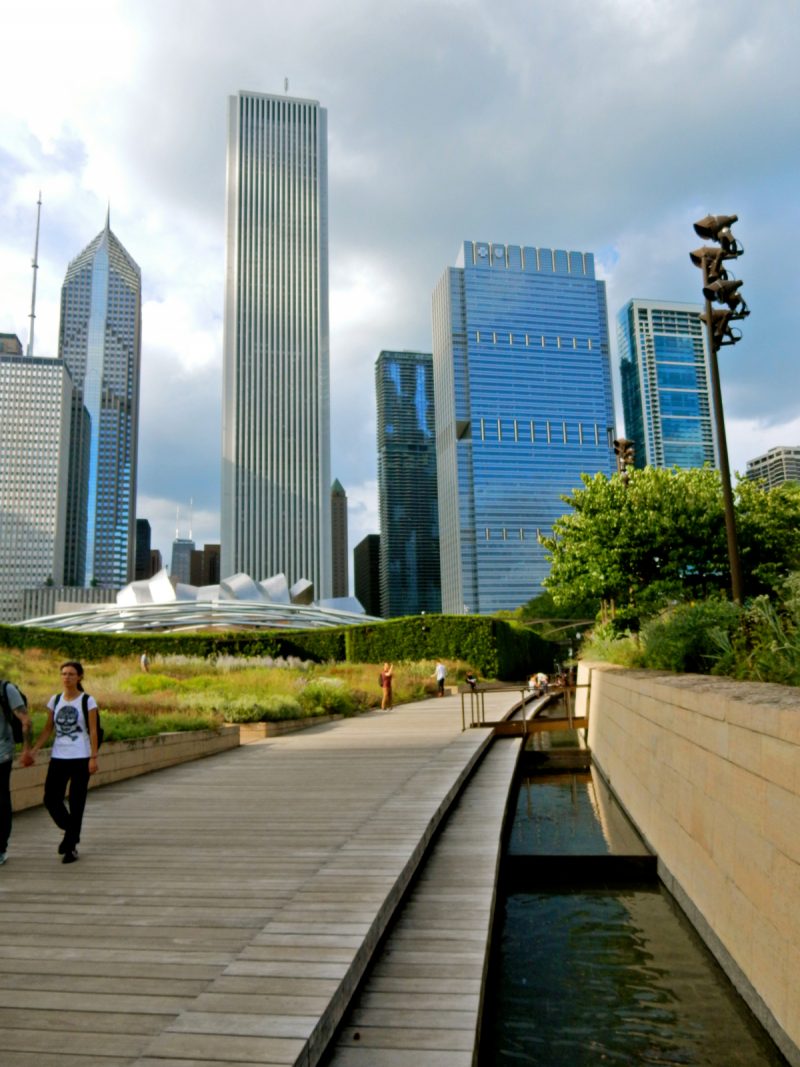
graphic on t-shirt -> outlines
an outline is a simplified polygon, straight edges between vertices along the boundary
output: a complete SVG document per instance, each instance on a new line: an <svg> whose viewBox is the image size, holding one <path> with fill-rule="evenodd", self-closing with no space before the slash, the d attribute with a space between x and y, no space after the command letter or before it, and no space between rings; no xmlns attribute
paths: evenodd
<svg viewBox="0 0 800 1067"><path fill-rule="evenodd" d="M79 710L71 704L63 704L57 708L54 718L55 727L56 727L57 738L73 742L83 733L81 726L79 715Z"/></svg>

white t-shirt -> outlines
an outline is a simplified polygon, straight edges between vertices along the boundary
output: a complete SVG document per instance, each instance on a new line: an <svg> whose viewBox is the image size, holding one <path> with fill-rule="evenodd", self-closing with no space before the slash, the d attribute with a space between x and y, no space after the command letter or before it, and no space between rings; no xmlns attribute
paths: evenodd
<svg viewBox="0 0 800 1067"><path fill-rule="evenodd" d="M84 694L80 693L70 702L62 694L55 709L54 715L55 737L51 752L51 758L72 759L89 758L92 750L88 730L88 723L84 718L82 702ZM88 696L88 710L96 709L97 705L93 697ZM48 710L53 711L55 700L53 696L48 703Z"/></svg>

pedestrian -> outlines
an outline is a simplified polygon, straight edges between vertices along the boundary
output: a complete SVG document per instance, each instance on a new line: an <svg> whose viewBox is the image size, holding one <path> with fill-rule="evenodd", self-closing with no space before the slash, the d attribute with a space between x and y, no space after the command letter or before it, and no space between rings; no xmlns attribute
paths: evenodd
<svg viewBox="0 0 800 1067"><path fill-rule="evenodd" d="M97 772L97 733L98 713L95 699L84 692L82 682L84 672L81 663L74 661L62 663L61 674L62 692L53 696L48 703L48 715L46 724L31 750L32 758L56 730L45 783L44 803L52 819L65 834L57 849L65 864L74 863L78 858L77 846L80 840L82 823L90 776ZM69 788L69 806L64 802Z"/></svg>
<svg viewBox="0 0 800 1067"><path fill-rule="evenodd" d="M8 847L12 826L12 807L10 789L10 778L15 752L14 729L12 715L18 720L21 727L23 746L23 766L27 763L29 756L31 722L24 699L17 687L8 681L0 681L0 702L2 706L0 717L0 866L6 862Z"/></svg>
<svg viewBox="0 0 800 1067"><path fill-rule="evenodd" d="M444 686L446 675L446 668L444 663L440 661L437 661L432 677L435 677L437 682L438 694L439 698L444 696Z"/></svg>
<svg viewBox="0 0 800 1067"><path fill-rule="evenodd" d="M391 710L392 706L392 693L393 665L387 662L384 662L382 671L380 675L380 681L382 689L382 697L381 710Z"/></svg>
<svg viewBox="0 0 800 1067"><path fill-rule="evenodd" d="M143 672L149 672L150 661L148 656L147 651L143 651L140 660L140 667Z"/></svg>
<svg viewBox="0 0 800 1067"><path fill-rule="evenodd" d="M472 692L475 692L478 680L474 672L471 671L466 674L465 679L466 682L469 686Z"/></svg>

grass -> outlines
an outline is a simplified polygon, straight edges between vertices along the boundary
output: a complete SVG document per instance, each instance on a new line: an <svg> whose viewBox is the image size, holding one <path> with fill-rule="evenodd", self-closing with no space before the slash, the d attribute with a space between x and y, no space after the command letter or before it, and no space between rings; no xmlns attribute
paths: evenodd
<svg viewBox="0 0 800 1067"><path fill-rule="evenodd" d="M217 729L225 722L275 721L335 714L355 715L379 706L382 695L378 682L381 665L340 663L320 665L293 660L286 664L267 659L221 657L219 661L185 656L153 656L150 673L141 672L138 657L130 656L84 663L84 687L98 701L107 742L180 730ZM59 670L63 657L49 651L0 649L0 677L9 679L25 692L33 716L35 737L45 723L47 700L61 688ZM397 705L435 695L434 661L413 663L394 663L393 703ZM448 678L451 683L463 679L470 665L449 662Z"/></svg>

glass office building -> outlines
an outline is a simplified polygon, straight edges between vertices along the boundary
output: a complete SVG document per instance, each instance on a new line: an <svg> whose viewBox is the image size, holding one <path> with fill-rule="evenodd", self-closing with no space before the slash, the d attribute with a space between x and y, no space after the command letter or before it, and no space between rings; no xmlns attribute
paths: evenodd
<svg viewBox="0 0 800 1067"><path fill-rule="evenodd" d="M316 101L242 92L229 99L228 123L226 288L224 322L221 544L223 576L245 571L259 579L278 573L287 574L290 585L301 579L311 580L317 599L331 596L327 158L326 112Z"/></svg>
<svg viewBox="0 0 800 1067"><path fill-rule="evenodd" d="M433 295L433 340L440 517L442 602L445 613L485 613L516 607L540 593L549 565L536 535L551 532L553 522L569 508L560 497L581 486L581 473L614 472L614 417L604 282L596 280L592 254L467 240L459 255L458 266L446 270Z"/></svg>
<svg viewBox="0 0 800 1067"><path fill-rule="evenodd" d="M385 618L441 611L436 452L433 387L433 363L431 354L401 351L382 351L376 363L378 462L378 486L380 525L380 561L379 570L381 615Z"/></svg>
<svg viewBox="0 0 800 1067"><path fill-rule="evenodd" d="M709 391L709 366L706 328L700 319L703 309L700 305L636 299L630 301L618 314L617 327L625 434L634 444L636 466L692 468L718 464L717 444Z"/></svg>
<svg viewBox="0 0 800 1067"><path fill-rule="evenodd" d="M141 320L141 274L138 266L111 230L108 216L103 230L68 267L61 295L59 356L66 362L80 396L73 410L65 570L66 584L122 587L134 573Z"/></svg>

